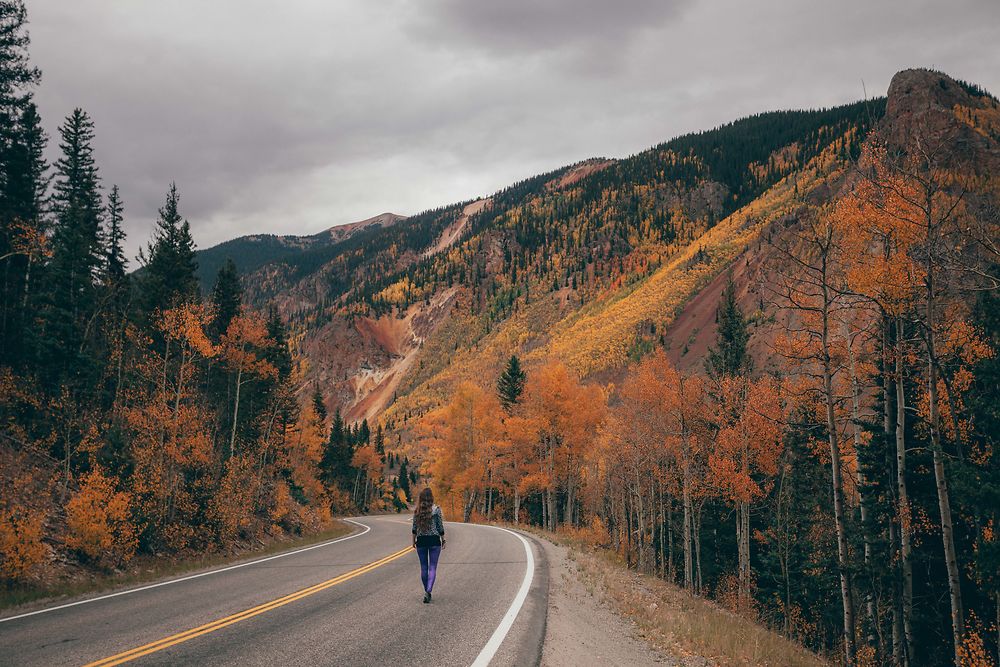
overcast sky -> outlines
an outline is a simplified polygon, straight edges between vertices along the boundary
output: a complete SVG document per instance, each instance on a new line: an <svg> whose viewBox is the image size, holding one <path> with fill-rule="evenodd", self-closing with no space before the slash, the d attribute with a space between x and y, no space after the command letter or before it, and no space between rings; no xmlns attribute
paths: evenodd
<svg viewBox="0 0 1000 667"><path fill-rule="evenodd" d="M894 72L905 67L931 66L1000 94L1000 3L996 0L788 0L757 2L742 0L281 0L28 0L32 58L44 73L37 99L49 135L76 105L88 110L96 124L96 153L105 186L118 183L125 199L130 256L146 241L170 180L176 181L199 248L257 232L306 234L387 211L406 214L492 192L516 180L592 156L622 157L677 135L764 110L829 106L861 99L863 81L869 95L883 95Z"/></svg>

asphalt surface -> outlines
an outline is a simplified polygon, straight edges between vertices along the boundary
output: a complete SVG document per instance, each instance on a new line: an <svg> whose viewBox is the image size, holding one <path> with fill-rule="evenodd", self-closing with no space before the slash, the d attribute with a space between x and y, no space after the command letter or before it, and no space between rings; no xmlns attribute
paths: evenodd
<svg viewBox="0 0 1000 667"><path fill-rule="evenodd" d="M0 616L0 665L85 665L90 663L152 665L487 665L536 665L540 658L545 625L548 584L543 552L531 537L488 526L447 523L447 545L441 556L432 604L423 604L417 556L411 549L407 515L356 518L357 531L339 540L234 567L222 567L177 578L144 590L127 589L110 597L97 596L55 604L23 617L12 611Z"/></svg>

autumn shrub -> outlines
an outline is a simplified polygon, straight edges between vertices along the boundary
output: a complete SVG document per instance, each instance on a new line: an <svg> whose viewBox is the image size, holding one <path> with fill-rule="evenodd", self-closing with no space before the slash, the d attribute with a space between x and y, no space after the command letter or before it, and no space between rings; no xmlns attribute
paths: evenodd
<svg viewBox="0 0 1000 667"><path fill-rule="evenodd" d="M277 530L283 529L290 532L299 532L303 526L299 510L299 506L294 499L286 482L278 481L274 488L270 518L272 523Z"/></svg>
<svg viewBox="0 0 1000 667"><path fill-rule="evenodd" d="M327 492L327 501L330 512L338 514L345 514L353 511L353 505L349 494L336 485L332 485Z"/></svg>
<svg viewBox="0 0 1000 667"><path fill-rule="evenodd" d="M117 567L128 563L134 554L138 544L137 534L132 517L130 494L117 490L114 481L97 468L83 478L79 489L66 504L67 533L65 542L68 547L75 550L88 560L105 567Z"/></svg>
<svg viewBox="0 0 1000 667"><path fill-rule="evenodd" d="M0 508L0 577L6 580L19 581L27 579L43 561L48 550L42 541L45 516L42 512L12 508Z"/></svg>
<svg viewBox="0 0 1000 667"><path fill-rule="evenodd" d="M298 531L302 534L309 534L318 532L329 526L333 516L326 505L315 505L317 506L299 507L297 511L298 517Z"/></svg>
<svg viewBox="0 0 1000 667"><path fill-rule="evenodd" d="M579 527L570 526L565 528L566 534L573 539L593 547L606 547L610 546L610 535L604 521L599 516L594 515L587 524Z"/></svg>
<svg viewBox="0 0 1000 667"><path fill-rule="evenodd" d="M721 576L714 597L721 606L748 619L756 622L759 618L759 611L757 601L753 595L745 596L740 594L741 585L738 575L732 573ZM754 579L751 575L751 593L756 589Z"/></svg>
<svg viewBox="0 0 1000 667"><path fill-rule="evenodd" d="M215 530L215 537L222 546L228 544L241 535L249 531L253 522L259 483L255 473L253 463L249 457L238 456L230 459L226 464L225 471L217 489L208 504L207 515Z"/></svg>
<svg viewBox="0 0 1000 667"><path fill-rule="evenodd" d="M35 455L0 445L0 580L15 582L25 581L35 575L48 554L48 548L43 541L47 519L52 513L52 488L56 477L50 465L41 464ZM6 389L0 376L0 389Z"/></svg>

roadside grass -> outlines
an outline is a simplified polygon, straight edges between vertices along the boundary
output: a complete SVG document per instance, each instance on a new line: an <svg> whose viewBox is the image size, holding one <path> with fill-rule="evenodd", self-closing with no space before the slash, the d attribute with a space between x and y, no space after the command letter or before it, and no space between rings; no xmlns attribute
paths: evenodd
<svg viewBox="0 0 1000 667"><path fill-rule="evenodd" d="M692 595L678 586L651 575L641 574L627 568L614 552L591 546L577 537L562 533L557 534L529 528L527 532L569 548L568 558L575 566L583 584L592 595L605 600L617 611L635 624L641 636L663 651L681 658L685 664L702 664L699 659L705 659L709 664L730 667L758 666L765 667L827 667L830 663L791 640L721 606L710 600Z"/></svg>
<svg viewBox="0 0 1000 667"><path fill-rule="evenodd" d="M244 544L230 552L218 552L175 560L169 560L148 556L137 559L124 571L108 573L82 568L74 575L52 582L16 585L8 588L0 588L0 611L6 611L16 607L26 606L25 611L51 603L90 594L105 593L188 574L224 565L236 564L285 551L312 545L346 535L354 531L357 527L337 519L327 529L298 538L277 537L266 543L253 545Z"/></svg>

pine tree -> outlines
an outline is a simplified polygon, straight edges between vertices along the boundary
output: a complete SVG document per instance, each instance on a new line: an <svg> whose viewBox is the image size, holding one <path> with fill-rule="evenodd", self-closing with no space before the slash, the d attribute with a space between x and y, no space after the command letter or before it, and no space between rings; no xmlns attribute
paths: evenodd
<svg viewBox="0 0 1000 667"><path fill-rule="evenodd" d="M228 258L218 272L212 295L212 300L214 308L214 316L210 329L210 333L217 341L225 332L233 318L238 315L242 307L243 292L238 271L233 260Z"/></svg>
<svg viewBox="0 0 1000 667"><path fill-rule="evenodd" d="M379 424L376 429L375 440L374 446L377 453L384 454L384 433L383 428L381 424Z"/></svg>
<svg viewBox="0 0 1000 667"><path fill-rule="evenodd" d="M409 476L409 472L407 466L407 461L402 461L398 474L399 486L404 493L407 502L411 502L411 489Z"/></svg>
<svg viewBox="0 0 1000 667"><path fill-rule="evenodd" d="M345 427L345 424L340 411L338 408L334 416L333 422L331 426L331 442L342 443L347 442L347 435Z"/></svg>
<svg viewBox="0 0 1000 667"><path fill-rule="evenodd" d="M7 212L8 185L19 170L11 162L11 150L24 143L20 131L19 123L31 102L32 88L38 84L42 73L30 63L28 49L30 41L27 29L27 12L22 0L1 0L0 5L0 182L3 199L4 223L10 222Z"/></svg>
<svg viewBox="0 0 1000 667"><path fill-rule="evenodd" d="M717 314L717 333L716 346L709 350L705 365L709 375L715 379L726 376L749 375L753 368L753 362L747 351L749 332L747 323L737 301L735 284L730 273Z"/></svg>
<svg viewBox="0 0 1000 667"><path fill-rule="evenodd" d="M102 268L101 280L105 287L111 289L117 289L126 278L126 260L123 247L125 236L122 226L124 219L124 207L117 184L113 185L108 198L106 210L106 228L104 242L104 260Z"/></svg>
<svg viewBox="0 0 1000 667"><path fill-rule="evenodd" d="M44 155L47 139L34 103L28 103L21 117L19 132L12 136L12 144L3 148L0 175L4 187L0 197L0 273L3 277L0 320L0 359L14 363L24 361L36 331L28 325L31 313L36 309L37 274L45 255L45 208L49 179Z"/></svg>
<svg viewBox="0 0 1000 667"><path fill-rule="evenodd" d="M126 261L123 246L125 235L123 228L124 208L117 185L113 185L108 197L105 213L105 227L103 235L102 263L98 273L101 293L100 336L100 351L105 369L106 389L104 400L106 406L118 401L124 370L125 343L130 301L130 279L126 272Z"/></svg>
<svg viewBox="0 0 1000 667"><path fill-rule="evenodd" d="M273 344L264 357L278 370L278 380L283 382L290 377L292 370L292 358L288 342L287 327L276 310L272 310L267 321L267 333Z"/></svg>
<svg viewBox="0 0 1000 667"><path fill-rule="evenodd" d="M331 427L330 436L324 449L320 465L322 481L328 486L339 485L342 490L348 490L353 479L353 474L351 463L354 453L349 430L345 425L339 409L335 413Z"/></svg>
<svg viewBox="0 0 1000 667"><path fill-rule="evenodd" d="M60 128L62 156L57 160L53 200L55 226L52 236L52 257L48 267L44 321L47 346L45 361L62 373L76 374L83 370L85 351L95 333L91 324L98 305L96 278L103 263L103 249L101 241L101 223L103 215L98 172L93 156L93 123L84 111L77 107Z"/></svg>
<svg viewBox="0 0 1000 667"><path fill-rule="evenodd" d="M317 416L321 422L325 425L328 414L322 393L321 393L317 383L314 387L314 391L312 397L313 406Z"/></svg>
<svg viewBox="0 0 1000 667"><path fill-rule="evenodd" d="M32 91L40 79L40 71L30 63L28 50L30 41L27 29L27 13L23 0L1 0L0 5L0 281L0 361L19 364L28 362L28 349L38 332L29 322L38 305L33 301L36 293L32 272L43 258L44 230L41 208L47 185L45 161L43 157L46 141L32 97Z"/></svg>
<svg viewBox="0 0 1000 667"><path fill-rule="evenodd" d="M523 391L526 378L526 374L521 367L519 359L516 355L512 355L508 361L506 366L499 378L497 384L497 391L501 402L506 410L510 411L515 404L517 404Z"/></svg>
<svg viewBox="0 0 1000 667"><path fill-rule="evenodd" d="M159 210L154 238L140 258L145 264L140 292L143 312L147 318L152 318L156 313L180 304L197 302L200 298L200 291L196 275L195 244L191 236L189 223L179 213L179 196L176 185L172 183L168 191L166 202Z"/></svg>

